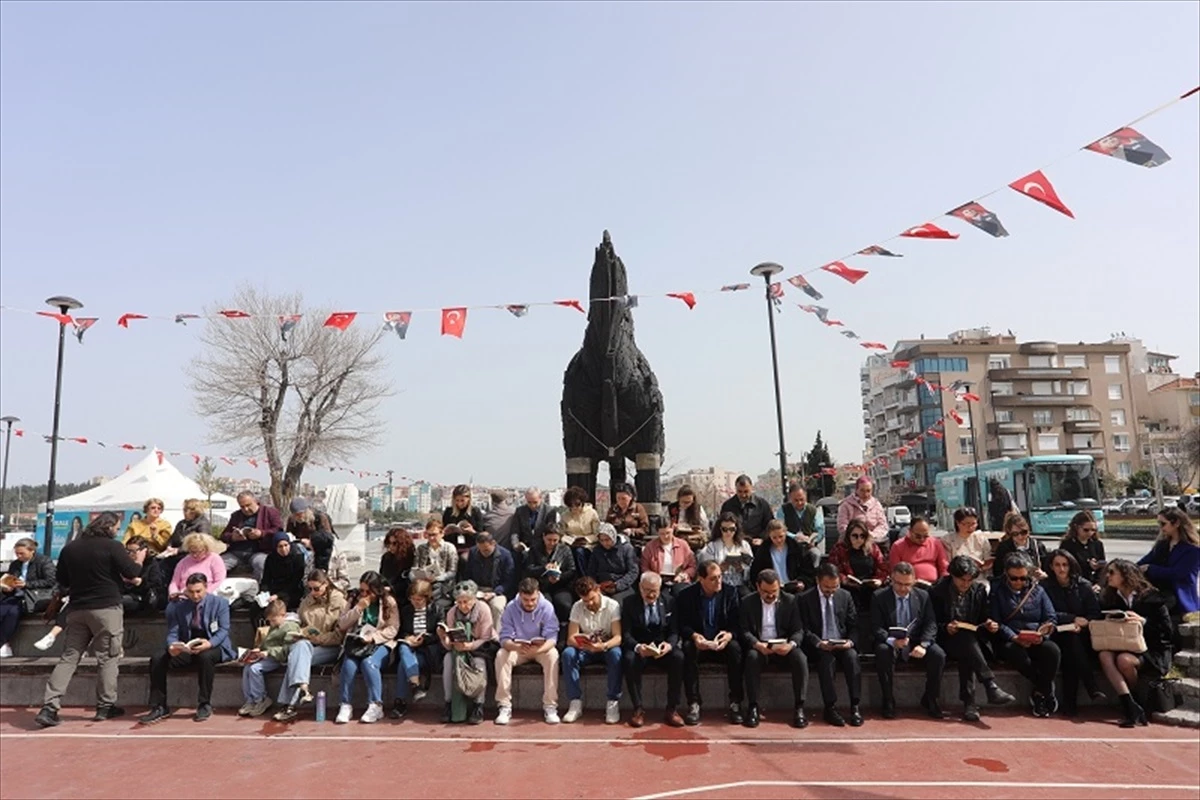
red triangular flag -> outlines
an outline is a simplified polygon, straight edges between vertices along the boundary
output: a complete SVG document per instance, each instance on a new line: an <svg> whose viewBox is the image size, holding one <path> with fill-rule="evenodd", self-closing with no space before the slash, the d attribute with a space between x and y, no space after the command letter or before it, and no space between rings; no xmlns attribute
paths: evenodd
<svg viewBox="0 0 1200 800"><path fill-rule="evenodd" d="M88 444L87 438L83 437L68 437L68 440L79 443L84 445Z"/></svg>
<svg viewBox="0 0 1200 800"><path fill-rule="evenodd" d="M256 459L254 458L248 458L247 460L250 465L254 468L258 468L258 463Z"/></svg>
<svg viewBox="0 0 1200 800"><path fill-rule="evenodd" d="M586 314L587 313L579 300L556 300L554 304L575 309L582 313Z"/></svg>
<svg viewBox="0 0 1200 800"><path fill-rule="evenodd" d="M137 450L142 448L132 444L126 443L120 444L120 449L123 449L129 451Z"/></svg>
<svg viewBox="0 0 1200 800"><path fill-rule="evenodd" d="M461 339L464 332L467 313L467 308L463 307L455 308L443 308L442 313L441 334L453 336Z"/></svg>
<svg viewBox="0 0 1200 800"><path fill-rule="evenodd" d="M822 320L825 325L831 327L840 326L844 326L843 322L839 320L826 318Z"/></svg>
<svg viewBox="0 0 1200 800"><path fill-rule="evenodd" d="M246 312L238 310L222 310L217 313L227 318L234 319L248 318L252 315Z"/></svg>
<svg viewBox="0 0 1200 800"><path fill-rule="evenodd" d="M944 435L941 431L935 430L931 430L928 434L937 439L943 439Z"/></svg>
<svg viewBox="0 0 1200 800"><path fill-rule="evenodd" d="M688 306L689 310L693 309L696 304L694 293L690 292L677 292L675 293L668 293L667 296L673 298L680 299Z"/></svg>
<svg viewBox="0 0 1200 800"><path fill-rule="evenodd" d="M357 312L334 312L327 318L323 324L324 327L332 327L344 332L353 322L356 316Z"/></svg>
<svg viewBox="0 0 1200 800"><path fill-rule="evenodd" d="M23 437L24 435L24 430L22 429L14 429L14 432L17 437Z"/></svg>
<svg viewBox="0 0 1200 800"><path fill-rule="evenodd" d="M198 465L201 463L201 456L197 454L190 454L195 464Z"/></svg>
<svg viewBox="0 0 1200 800"><path fill-rule="evenodd" d="M893 360L890 364L891 367L901 369L908 368L912 362L905 360Z"/></svg>
<svg viewBox="0 0 1200 800"><path fill-rule="evenodd" d="M164 453L160 450L156 450L155 453L157 460L158 465L162 465L164 461Z"/></svg>
<svg viewBox="0 0 1200 800"><path fill-rule="evenodd" d="M147 319L146 315L134 313L127 313L120 316L117 322L118 326L125 328L128 328L128 324L129 320Z"/></svg>
<svg viewBox="0 0 1200 800"><path fill-rule="evenodd" d="M864 270L858 270L850 267L840 261L835 261L821 267L822 270L829 272L843 278L852 284L856 283L869 273Z"/></svg>
<svg viewBox="0 0 1200 800"><path fill-rule="evenodd" d="M885 350L889 349L887 345L883 343L877 342L861 342L860 346L867 349L874 349Z"/></svg>
<svg viewBox="0 0 1200 800"><path fill-rule="evenodd" d="M74 320L70 315L47 311L36 311L37 315L55 319L62 325L73 324Z"/></svg>
<svg viewBox="0 0 1200 800"><path fill-rule="evenodd" d="M977 402L981 401L981 397L974 393L970 392L966 392L960 398L964 400L970 402Z"/></svg>
<svg viewBox="0 0 1200 800"><path fill-rule="evenodd" d="M951 418L960 426L964 423L964 419L956 410L952 409L948 412Z"/></svg>
<svg viewBox="0 0 1200 800"><path fill-rule="evenodd" d="M1073 213L1065 206L1044 174L1039 170L1009 184L1011 188L1073 219Z"/></svg>
<svg viewBox="0 0 1200 800"><path fill-rule="evenodd" d="M915 238L938 239L955 239L959 238L957 234L952 233L931 223L925 223L925 224L911 228L901 234L902 237Z"/></svg>
<svg viewBox="0 0 1200 800"><path fill-rule="evenodd" d="M235 460L229 458L221 455L220 460L227 464L231 466L235 464Z"/></svg>

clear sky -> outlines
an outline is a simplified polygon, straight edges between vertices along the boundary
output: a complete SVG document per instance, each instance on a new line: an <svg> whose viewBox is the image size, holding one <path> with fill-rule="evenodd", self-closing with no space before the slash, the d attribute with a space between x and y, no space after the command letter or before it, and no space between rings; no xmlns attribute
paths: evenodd
<svg viewBox="0 0 1200 800"><path fill-rule="evenodd" d="M219 304L239 282L295 291L327 309L372 311L585 297L593 249L609 228L636 293L710 289L746 279L755 262L776 259L791 275L925 221L1091 141L1198 83L1198 3L565 4L9 3L0 6L0 294L5 305L35 309L52 294L76 295L103 322L67 350L63 434L218 453L192 406L183 367L196 352L197 327L147 321L125 332L114 325L122 312L171 314ZM1200 103L1194 98L1137 126L1174 158L1153 171L1085 152L1047 169L1075 221L1006 190L987 201L1012 234L998 241L954 221L958 242L903 242L903 260L857 259L872 274L854 287L827 273L813 277L835 315L866 338L887 341L984 324L1031 339L1100 341L1121 330L1178 356L1184 375L1198 369ZM376 446L349 466L445 482L561 485L561 372L583 338L584 318L568 308L538 308L519 320L502 311L472 311L463 341L439 338L436 314L416 315L407 341L385 340L394 388ZM760 293L703 297L691 313L677 300L645 300L635 313L639 345L658 374L666 405L667 464L680 469L718 465L757 474L777 462L765 313ZM863 445L858 370L866 352L794 308L804 297L789 287L787 309L778 316L787 444L796 459L822 428L838 461L858 461ZM51 427L55 331L49 319L0 314L0 409L34 432ZM66 443L60 450L61 481L119 472L130 459L120 452ZM29 438L14 443L9 483L45 480L49 447Z"/></svg>

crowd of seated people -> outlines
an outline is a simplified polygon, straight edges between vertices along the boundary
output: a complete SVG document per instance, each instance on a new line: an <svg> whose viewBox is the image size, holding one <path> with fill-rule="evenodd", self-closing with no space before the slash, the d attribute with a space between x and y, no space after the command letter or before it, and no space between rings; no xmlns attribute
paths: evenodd
<svg viewBox="0 0 1200 800"><path fill-rule="evenodd" d="M1097 680L1103 674L1122 707L1122 725L1146 724L1145 689L1170 669L1174 625L1197 606L1200 541L1188 516L1169 508L1159 516L1160 537L1141 563L1105 559L1095 520L1087 510L1077 513L1059 547L1045 551L1019 512L1008 512L994 557L971 507L954 512L955 530L937 539L928 520L918 515L895 543L880 540L870 483L862 480L840 508L865 511L838 522L839 538L826 560L812 546L823 533L801 489L777 515L744 475L700 543L704 522L690 489L664 517L647 517L630 486L622 486L604 522L577 487L567 491L565 509L550 509L534 489L518 509L485 516L462 491L416 543L406 530L389 531L378 571L367 571L349 593L313 562L329 518L294 504L285 529L278 513L246 495L219 539L193 530L174 545L161 533L171 527L147 503L146 535L130 532L125 549L142 573L130 586L126 612L167 609L168 638L151 662L151 724L167 716L166 675L172 669L195 668L201 681L199 719L208 718L213 669L237 654L229 635L229 601L215 591L230 569L257 571L266 599L258 642L242 657L246 716L259 717L275 707L266 690L265 675L284 670L275 720L292 722L313 699L308 687L314 666L339 663L338 723L353 719L354 678L362 675L368 700L361 723L384 720L383 676L396 675L391 719L404 719L441 668L447 722L481 723L486 687L494 680L497 725L511 721L513 668L531 662L541 669L543 720L570 723L582 718L582 670L592 663L606 672L605 722L619 723L622 689L630 693L633 727L647 724L641 677L647 669L667 672L666 726L697 725L703 716L701 665L714 664L726 676L724 697L708 699L732 724L759 725L761 674L771 664L792 676L794 727L806 727L808 673L817 671L824 721L833 726L865 724L860 654L871 654L880 690L879 717L896 717L895 672L899 666L924 673L921 707L932 719L944 718L938 691L947 665L957 668L963 720L981 719L975 683L982 682L990 706L1014 702L996 682L992 664L1005 661L1029 682L1033 716L1076 715L1080 688L1093 703L1107 699ZM1094 650L1089 631L1117 619L1141 622L1145 651ZM10 571L26 580L5 582L3 635L19 594L46 572L34 545L24 547ZM154 542L179 557L169 581L155 574ZM568 709L558 716L560 674ZM839 703L836 672L845 682L844 704Z"/></svg>

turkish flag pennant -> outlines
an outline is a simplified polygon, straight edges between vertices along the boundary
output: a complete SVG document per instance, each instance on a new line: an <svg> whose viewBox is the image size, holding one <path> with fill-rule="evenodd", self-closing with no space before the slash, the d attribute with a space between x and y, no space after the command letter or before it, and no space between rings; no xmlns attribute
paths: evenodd
<svg viewBox="0 0 1200 800"><path fill-rule="evenodd" d="M861 338L854 331L850 330L839 331L842 335L849 339L856 339Z"/></svg>
<svg viewBox="0 0 1200 800"><path fill-rule="evenodd" d="M684 302L688 306L689 310L693 309L697 303L693 292L675 292L666 294L668 297L678 299Z"/></svg>
<svg viewBox="0 0 1200 800"><path fill-rule="evenodd" d="M586 312L579 300L570 299L572 300L558 300L554 301L554 304L574 309L586 315Z"/></svg>
<svg viewBox="0 0 1200 800"><path fill-rule="evenodd" d="M1065 206L1044 174L1039 170L1009 184L1012 189L1033 199L1073 219L1075 215Z"/></svg>
<svg viewBox="0 0 1200 800"><path fill-rule="evenodd" d="M798 304L799 308L807 313L815 314L823 320L828 313L828 309L820 306Z"/></svg>
<svg viewBox="0 0 1200 800"><path fill-rule="evenodd" d="M905 369L910 366L911 362L906 360L894 360L890 362L890 366L894 368L901 369Z"/></svg>
<svg viewBox="0 0 1200 800"><path fill-rule="evenodd" d="M917 376L913 381L917 384L925 384L926 380L921 376Z"/></svg>
<svg viewBox="0 0 1200 800"><path fill-rule="evenodd" d="M784 295L784 290L782 284L778 282L775 282L770 284L768 292L770 297L777 300L782 298Z"/></svg>
<svg viewBox="0 0 1200 800"><path fill-rule="evenodd" d="M939 440L944 438L944 434L940 431L936 430L932 430L928 434Z"/></svg>
<svg viewBox="0 0 1200 800"><path fill-rule="evenodd" d="M441 335L445 336L447 335L462 339L464 332L467 313L467 308L463 307L457 307L455 308L446 308L442 309Z"/></svg>
<svg viewBox="0 0 1200 800"><path fill-rule="evenodd" d="M201 463L201 456L197 454L190 454L195 464L198 465Z"/></svg>
<svg viewBox="0 0 1200 800"><path fill-rule="evenodd" d="M164 453L160 450L156 450L155 453L157 459L157 463L161 466L164 462Z"/></svg>
<svg viewBox="0 0 1200 800"><path fill-rule="evenodd" d="M970 392L966 392L960 397L964 400L970 402L977 402L981 401L981 397L974 393Z"/></svg>
<svg viewBox="0 0 1200 800"><path fill-rule="evenodd" d="M520 318L528 314L529 306L524 304L510 304L505 306L505 309L511 313L515 317Z"/></svg>
<svg viewBox="0 0 1200 800"><path fill-rule="evenodd" d="M289 315L280 315L278 318L281 340L286 342L288 335L297 325L301 318L301 314L291 314Z"/></svg>
<svg viewBox="0 0 1200 800"><path fill-rule="evenodd" d="M403 311L399 312L385 312L385 329L389 329L396 333L401 340L405 339L408 328L411 321L412 313L408 311Z"/></svg>
<svg viewBox="0 0 1200 800"><path fill-rule="evenodd" d="M871 256L873 255L889 257L903 257L902 254L895 253L877 245L872 245L857 252L858 255Z"/></svg>
<svg viewBox="0 0 1200 800"><path fill-rule="evenodd" d="M1133 164L1149 168L1161 165L1171 160L1169 155L1159 146L1134 129L1127 127L1123 127L1088 145L1084 149L1120 159Z"/></svg>
<svg viewBox="0 0 1200 800"><path fill-rule="evenodd" d="M949 416L960 426L964 424L964 419L957 411L953 409L949 411Z"/></svg>
<svg viewBox="0 0 1200 800"><path fill-rule="evenodd" d="M124 328L128 328L129 321L136 320L147 319L146 315L134 313L127 313L121 315L117 321L117 325Z"/></svg>
<svg viewBox="0 0 1200 800"><path fill-rule="evenodd" d="M885 350L889 349L887 345L879 342L873 342L868 341L864 342L860 342L860 346L867 349L872 349Z"/></svg>
<svg viewBox="0 0 1200 800"><path fill-rule="evenodd" d="M855 284L869 273L864 270L858 270L850 267L840 261L835 261L821 267L822 270L839 276L851 283Z"/></svg>
<svg viewBox="0 0 1200 800"><path fill-rule="evenodd" d="M231 310L220 310L218 313L222 316L231 319L242 319L251 317L249 313L239 310L229 309Z"/></svg>
<svg viewBox="0 0 1200 800"><path fill-rule="evenodd" d="M354 321L358 312L335 312L330 314L323 324L324 327L333 327L340 331L345 331Z"/></svg>
<svg viewBox="0 0 1200 800"><path fill-rule="evenodd" d="M250 465L254 468L258 468L258 463L256 459L252 458L248 458L247 460Z"/></svg>
<svg viewBox="0 0 1200 800"><path fill-rule="evenodd" d="M189 313L181 313L175 315L174 319L175 323L185 325L187 320L201 319L200 315Z"/></svg>
<svg viewBox="0 0 1200 800"><path fill-rule="evenodd" d="M58 321L60 325L65 325L72 324L74 321L70 315L47 311L37 311L36 314L42 316L54 319Z"/></svg>
<svg viewBox="0 0 1200 800"><path fill-rule="evenodd" d="M84 317L74 319L74 334L80 344L82 344L84 335L87 330L98 321L98 318L92 317Z"/></svg>
<svg viewBox="0 0 1200 800"><path fill-rule="evenodd" d="M23 437L24 435L24 430L22 429L14 429L14 432L17 437Z"/></svg>
<svg viewBox="0 0 1200 800"><path fill-rule="evenodd" d="M902 457L906 455L908 451L908 447L901 447L896 451L898 456Z"/></svg>
<svg viewBox="0 0 1200 800"><path fill-rule="evenodd" d="M949 212L949 215L963 220L994 237L999 238L1009 236L1007 231L994 213L987 209L977 202L969 202Z"/></svg>
<svg viewBox="0 0 1200 800"><path fill-rule="evenodd" d="M840 327L845 325L842 321L834 319L823 319L822 321L826 326L831 327Z"/></svg>
<svg viewBox="0 0 1200 800"><path fill-rule="evenodd" d="M925 224L911 228L899 235L903 237L931 239L945 239L950 240L959 238L957 234L952 233L931 223L925 223Z"/></svg>
<svg viewBox="0 0 1200 800"><path fill-rule="evenodd" d="M823 295L813 287L809 281L799 274L787 279L793 286L800 289L813 299L818 301L823 299Z"/></svg>
<svg viewBox="0 0 1200 800"><path fill-rule="evenodd" d="M84 437L68 437L68 440L71 441L86 445L88 444L88 439Z"/></svg>
<svg viewBox="0 0 1200 800"><path fill-rule="evenodd" d="M229 458L221 455L220 460L228 465L232 466L236 463L235 460Z"/></svg>

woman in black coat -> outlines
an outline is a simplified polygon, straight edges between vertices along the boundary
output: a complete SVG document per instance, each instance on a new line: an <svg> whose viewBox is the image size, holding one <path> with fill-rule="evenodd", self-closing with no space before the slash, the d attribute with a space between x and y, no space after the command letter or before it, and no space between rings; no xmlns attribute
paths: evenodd
<svg viewBox="0 0 1200 800"><path fill-rule="evenodd" d="M1028 563L1029 570L1036 580L1042 580L1047 576L1042 567L1046 556L1045 548L1032 536L1029 524L1020 513L1010 512L1004 520L1004 534L995 551L992 572L994 578L1000 578L1004 572L1004 564L1007 556L1015 553L1021 555Z"/></svg>
<svg viewBox="0 0 1200 800"><path fill-rule="evenodd" d="M1072 555L1079 564L1081 576L1093 584L1101 580L1106 562L1105 547L1099 536L1098 523L1090 511L1084 510L1074 515L1063 538L1060 547Z"/></svg>
<svg viewBox="0 0 1200 800"><path fill-rule="evenodd" d="M277 532L274 538L274 547L265 560L260 588L285 603L289 611L295 611L303 597L306 572L306 564L304 552L299 546L293 544L287 533Z"/></svg>
<svg viewBox="0 0 1200 800"><path fill-rule="evenodd" d="M9 643L16 633L20 616L24 613L28 599L25 593L36 592L40 595L48 595L57 585L55 564L52 559L37 552L37 542L29 538L21 538L14 545L14 558L8 566L5 582L0 587L0 657L7 658L13 654Z"/></svg>
<svg viewBox="0 0 1200 800"><path fill-rule="evenodd" d="M1093 585L1081 576L1081 566L1066 549L1057 549L1049 555L1050 576L1041 584L1049 596L1057 614L1057 625L1068 629L1055 632L1051 637L1062 652L1061 664L1063 683L1062 709L1065 716L1075 716L1078 710L1077 703L1078 688L1081 681L1092 702L1100 702L1107 697L1098 687L1088 627L1090 622L1101 618L1100 608Z"/></svg>
<svg viewBox="0 0 1200 800"><path fill-rule="evenodd" d="M1171 664L1172 625L1165 597L1152 586L1133 562L1118 558L1108 564L1105 572L1106 588L1102 591L1099 600L1102 611L1118 610L1126 612L1126 618L1141 620L1143 625L1143 637L1148 650L1144 653L1103 651L1099 653L1100 664L1106 676L1117 692L1125 714L1120 727L1130 727L1147 724L1146 713L1141 704L1131 696L1131 690L1137 686L1140 677L1150 680L1161 678L1167 674Z"/></svg>

